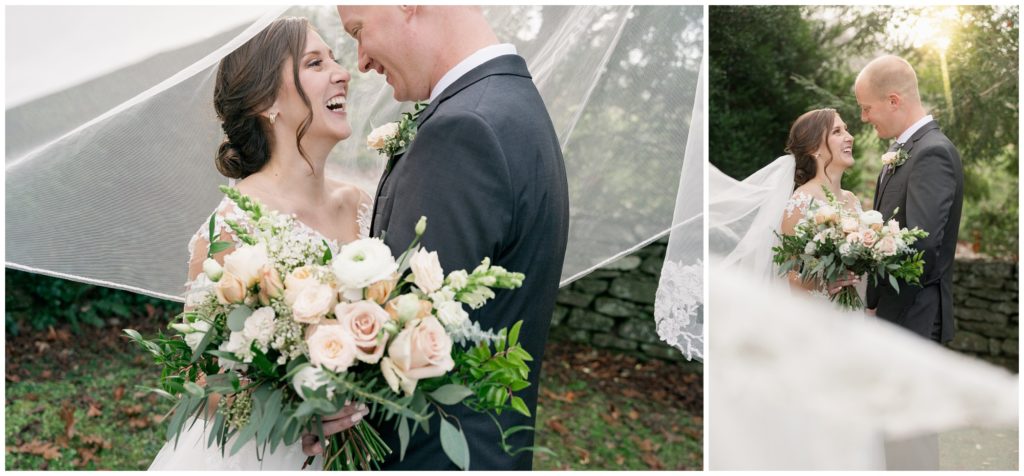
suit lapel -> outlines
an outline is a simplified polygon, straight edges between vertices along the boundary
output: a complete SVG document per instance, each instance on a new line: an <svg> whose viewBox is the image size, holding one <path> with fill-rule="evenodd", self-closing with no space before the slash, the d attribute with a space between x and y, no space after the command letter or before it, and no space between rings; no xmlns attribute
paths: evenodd
<svg viewBox="0 0 1024 476"><path fill-rule="evenodd" d="M908 162L913 159L911 152L918 141L926 134L932 130L938 129L938 125L936 121L930 121L917 130L908 140L903 149L908 155ZM878 185L878 191L875 195L874 209L879 210L885 190L895 177L896 174L902 166L894 169L886 179L884 172L880 177Z"/></svg>
<svg viewBox="0 0 1024 476"><path fill-rule="evenodd" d="M421 128L426 121L433 115L439 105L471 85L485 78L495 75L516 75L532 79L524 59L517 55L503 55L486 62L468 72L449 86L421 112L417 119L417 128ZM399 160L407 154L403 153L390 160L385 172L380 179L375 196L375 207L371 224L371 234L375 236L376 222L376 207L387 180L395 169ZM414 145L410 145L407 151L412 149Z"/></svg>

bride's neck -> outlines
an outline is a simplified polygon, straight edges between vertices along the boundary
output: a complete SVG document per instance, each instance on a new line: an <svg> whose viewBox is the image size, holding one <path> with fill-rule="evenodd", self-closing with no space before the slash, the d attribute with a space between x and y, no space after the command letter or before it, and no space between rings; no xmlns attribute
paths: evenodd
<svg viewBox="0 0 1024 476"><path fill-rule="evenodd" d="M841 184L841 180L843 175L843 171L834 172L827 176L823 173L820 173L810 180L817 188L823 186L832 192L835 196L839 197L842 191Z"/></svg>
<svg viewBox="0 0 1024 476"><path fill-rule="evenodd" d="M265 189L273 189L273 193L286 190L288 196L300 200L305 203L316 204L323 202L326 197L325 167L327 156L331 149L322 145L304 144L305 158L300 154L296 146L281 145L279 141L272 149L270 159L266 165L254 175L259 175L259 187Z"/></svg>

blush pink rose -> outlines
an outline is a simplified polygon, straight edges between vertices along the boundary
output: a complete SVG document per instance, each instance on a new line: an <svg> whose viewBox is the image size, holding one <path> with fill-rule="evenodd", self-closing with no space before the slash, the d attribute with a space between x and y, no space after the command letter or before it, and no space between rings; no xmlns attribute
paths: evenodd
<svg viewBox="0 0 1024 476"><path fill-rule="evenodd" d="M390 319L389 313L372 301L359 301L354 303L341 303L335 307L335 314L339 324L347 330L352 336L356 346L356 359L371 364L379 363L385 349L387 339L378 339L379 334Z"/></svg>
<svg viewBox="0 0 1024 476"><path fill-rule="evenodd" d="M430 316L420 319L415 319L409 322L406 326L394 339L388 349L388 354L393 365L397 369L407 378L413 381L440 376L453 369L454 363L451 357L452 341L436 317Z"/></svg>
<svg viewBox="0 0 1024 476"><path fill-rule="evenodd" d="M862 241L866 246L870 247L874 245L878 239L878 234L874 230L869 228L862 232Z"/></svg>

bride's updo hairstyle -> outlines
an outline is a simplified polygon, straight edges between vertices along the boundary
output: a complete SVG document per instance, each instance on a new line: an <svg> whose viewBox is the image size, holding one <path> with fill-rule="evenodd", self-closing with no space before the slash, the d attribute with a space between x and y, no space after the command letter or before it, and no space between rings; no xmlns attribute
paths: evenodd
<svg viewBox="0 0 1024 476"><path fill-rule="evenodd" d="M785 150L795 158L796 168L794 176L795 188L800 187L817 175L817 163L815 156L822 143L825 143L831 156L825 164L825 170L831 162L832 151L826 140L826 136L833 126L837 113L835 109L827 108L806 112L796 119L791 128Z"/></svg>
<svg viewBox="0 0 1024 476"><path fill-rule="evenodd" d="M259 171L269 160L273 137L270 121L259 114L272 106L282 85L282 68L289 59L294 59L292 71L295 87L310 112L296 132L296 141L301 155L309 162L301 146L301 140L313 119L311 104L301 86L298 76L298 65L306 46L307 33L311 27L305 18L291 17L276 20L254 37L222 59L217 70L214 94L214 108L227 138L220 145L215 161L217 169L225 177L240 179Z"/></svg>

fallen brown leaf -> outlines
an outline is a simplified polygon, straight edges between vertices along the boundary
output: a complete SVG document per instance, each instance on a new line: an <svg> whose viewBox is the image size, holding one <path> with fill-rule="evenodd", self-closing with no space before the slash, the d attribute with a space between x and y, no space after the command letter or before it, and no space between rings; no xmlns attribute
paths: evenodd
<svg viewBox="0 0 1024 476"><path fill-rule="evenodd" d="M94 417L102 416L102 410L94 403L90 403L86 416L91 418Z"/></svg>
<svg viewBox="0 0 1024 476"><path fill-rule="evenodd" d="M570 431L557 419L550 419L546 421L546 425L554 431L560 435L563 436L567 435Z"/></svg>
<svg viewBox="0 0 1024 476"><path fill-rule="evenodd" d="M49 350L50 346L50 344L46 342L42 341L35 341L34 344L35 345L37 354L41 354Z"/></svg>
<svg viewBox="0 0 1024 476"><path fill-rule="evenodd" d="M125 407L121 409L124 414L130 416L138 415L142 412L143 408L142 404L138 404Z"/></svg>
<svg viewBox="0 0 1024 476"><path fill-rule="evenodd" d="M120 401L122 399L125 392L125 386L124 384L120 384L114 391L113 397L115 402L116 401Z"/></svg>
<svg viewBox="0 0 1024 476"><path fill-rule="evenodd" d="M655 470L660 470L664 469L663 464L657 456L651 453L644 453L641 457L645 464L647 464L650 469Z"/></svg>
<svg viewBox="0 0 1024 476"><path fill-rule="evenodd" d="M635 409L630 409L630 410L627 414L628 418L635 421L639 419L640 415Z"/></svg>
<svg viewBox="0 0 1024 476"><path fill-rule="evenodd" d="M131 428L136 429L142 429L148 427L150 424L150 420L145 418L131 418L128 423Z"/></svg>
<svg viewBox="0 0 1024 476"><path fill-rule="evenodd" d="M52 376L52 371L47 369L48 370L43 370L40 374L41 379L50 379Z"/></svg>
<svg viewBox="0 0 1024 476"><path fill-rule="evenodd" d="M590 460L590 452L583 448L576 446L569 447L576 452L579 456L579 463L583 465L589 464Z"/></svg>
<svg viewBox="0 0 1024 476"><path fill-rule="evenodd" d="M79 448L76 450L80 458L73 459L72 464L76 467L84 467L91 461L98 461L95 455L95 451L87 448Z"/></svg>
<svg viewBox="0 0 1024 476"><path fill-rule="evenodd" d="M615 460L616 464L620 466L624 465L625 461L625 456L621 455L617 455Z"/></svg>
<svg viewBox="0 0 1024 476"><path fill-rule="evenodd" d="M47 460L56 459L60 457L60 449L51 442L44 442L37 440L31 440L33 441L21 445L17 447L6 447L7 452L16 453L25 453L38 455Z"/></svg>
<svg viewBox="0 0 1024 476"><path fill-rule="evenodd" d="M75 425L76 421L74 413L74 408L69 400L64 400L61 407L60 416L65 425L64 434L68 439L73 438L75 433Z"/></svg>
<svg viewBox="0 0 1024 476"><path fill-rule="evenodd" d="M109 449L113 446L111 442L98 435L89 435L85 436L81 436L80 441L85 444L92 446L98 449Z"/></svg>

